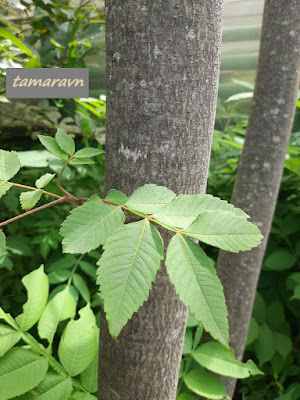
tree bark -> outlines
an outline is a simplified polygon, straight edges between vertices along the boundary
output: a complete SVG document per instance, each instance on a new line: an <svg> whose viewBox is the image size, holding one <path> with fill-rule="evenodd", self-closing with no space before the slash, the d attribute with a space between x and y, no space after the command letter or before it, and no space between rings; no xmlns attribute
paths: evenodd
<svg viewBox="0 0 300 400"><path fill-rule="evenodd" d="M217 264L217 271L223 285L229 314L230 344L235 351L236 359L242 359L245 346L256 288L275 207L291 131L299 82L300 54L300 0L266 0L265 5L257 74L254 95L251 107L247 132L232 197L232 203L246 211L251 217L252 221L261 229L264 239L260 246L244 253L234 254L220 251ZM229 395L233 394L236 383L235 379L226 378L225 381Z"/></svg>
<svg viewBox="0 0 300 400"><path fill-rule="evenodd" d="M183 193L195 194L205 193L215 113L219 72L222 23L222 0L193 1L159 0L152 2L145 0L106 0L107 97L106 189L115 188L130 194L137 188L147 183L153 183L166 186L178 194ZM151 291L149 299L132 318L115 341L110 338L103 310L101 316L99 362L99 383L98 398L102 400L175 400L187 315L187 311L178 299L162 265ZM165 245L169 239L164 235Z"/></svg>

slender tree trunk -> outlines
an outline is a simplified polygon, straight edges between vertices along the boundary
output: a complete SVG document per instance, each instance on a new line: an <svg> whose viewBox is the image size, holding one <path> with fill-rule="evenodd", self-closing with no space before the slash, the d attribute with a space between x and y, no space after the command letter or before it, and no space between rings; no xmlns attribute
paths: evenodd
<svg viewBox="0 0 300 400"><path fill-rule="evenodd" d="M166 186L176 193L205 193L217 96L220 56L222 16L222 0L193 1L163 0L150 1L146 0L106 0L107 101L107 133L106 188L117 188L129 194L138 187L148 183L153 183ZM179 301L162 265L150 294L150 298L132 318L116 340L110 339L103 311L101 317L99 363L99 385L98 398L102 400L175 400L187 312Z"/></svg>
<svg viewBox="0 0 300 400"><path fill-rule="evenodd" d="M232 203L246 211L251 217L253 222L261 229L264 239L260 246L250 251L237 254L220 251L217 266L218 274L223 284L229 313L230 339L230 345L234 348L236 357L242 359L245 345L255 292L276 203L278 193L293 121L297 92L299 85L300 51L300 0L266 0L265 5L258 68L254 96L251 107L247 132L232 198ZM234 393L236 379L224 379L230 396Z"/></svg>

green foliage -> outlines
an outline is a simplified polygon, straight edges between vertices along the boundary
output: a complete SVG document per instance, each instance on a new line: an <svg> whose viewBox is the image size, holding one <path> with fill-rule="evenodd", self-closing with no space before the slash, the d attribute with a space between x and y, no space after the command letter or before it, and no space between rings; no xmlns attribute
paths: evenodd
<svg viewBox="0 0 300 400"><path fill-rule="evenodd" d="M0 316L8 325L3 333L2 346L3 358L21 340L41 356L41 360L48 359L50 376L43 378L33 386L24 390L24 399L32 397L31 389L45 398L54 396L59 386L68 393L73 391L73 398L94 398L91 394L96 390L97 372L97 343L98 331L93 307L99 307L100 300L96 293L92 296L87 277L95 283L96 273L95 260L99 260L98 281L111 336L116 338L131 317L147 299L164 253L163 242L155 224L175 234L168 247L166 263L168 273L177 293L196 319L196 325L200 323L218 340L226 345L228 341L228 328L226 308L221 286L212 263L201 248L187 237L202 236L206 237L217 232L214 244L223 248L225 243L230 243L231 250L238 251L258 244L261 236L257 228L247 221L247 215L225 202L210 196L180 196L177 203L175 193L162 186L146 185L138 189L129 197L116 190L110 191L105 200L94 194L88 198L75 196L62 187L66 182L64 177L70 169L84 164L103 152L99 149L87 148L76 151L75 141L59 129L54 138L40 135L39 139L49 152L64 162L57 160L59 166L54 170L58 174L56 189L53 181L54 175L49 172L41 176L40 171L33 181L38 188L7 182L13 186L28 189L20 195L22 207L34 213L36 202L44 196L57 198L54 203L71 203L76 206L62 224L60 229L64 253L72 253L49 264L46 262L45 273L42 267L26 275L23 280L28 296L27 302L23 305L23 313L15 319L2 311ZM159 219L160 208L167 210L166 216L173 218L173 203L176 213L181 202L187 228L182 231L173 220L168 219L169 225ZM25 256L33 254L25 238L15 241L8 236L8 251ZM9 164L10 174L18 172L20 164L14 153L5 152L5 165ZM193 345L191 331L185 345L186 354L201 341L202 328L197 329ZM126 224L124 212L133 214L139 221ZM48 233L49 223L42 220L38 222L42 233ZM40 339L36 340L29 332L36 325ZM226 224L217 225L215 220L208 217L217 214L219 222L225 220ZM63 196L41 189L47 185L51 190L63 192ZM56 250L61 239L59 235L51 246ZM232 235L245 235L246 239L226 238ZM42 254L47 260L48 250L41 247ZM56 285L48 297L49 285ZM220 226L225 239L220 242ZM210 390L205 385L199 389L199 384L196 390ZM44 243L43 234L36 243ZM48 343L48 348L43 348L44 338ZM103 245L103 254L96 250ZM71 254L83 254L77 259ZM74 319L79 308L79 319ZM183 382L190 381L186 374ZM234 228L229 224L234 219ZM13 335L12 328L19 335ZM208 224L212 225L208 232Z"/></svg>
<svg viewBox="0 0 300 400"><path fill-rule="evenodd" d="M80 1L73 4L65 0L56 0L48 1L34 0L30 2L22 2L23 9L18 9L17 19L8 23L1 21L3 26L0 27L0 57L3 61L0 73L0 92L5 93L5 67L30 68L51 68L55 67L68 68L88 67L90 62L90 57L101 54L101 44L104 43L103 26L104 20L102 12L88 2ZM6 107L1 106L0 119L6 123L1 128L1 132L10 135L10 127L22 128L22 135L31 134L27 127L37 133L52 133L58 125L64 130L82 135L86 137L95 137L100 138L103 134L103 120L105 120L105 101L96 98L82 99L60 99L42 100L34 105L27 99L20 99L11 105L4 95L0 95L0 103ZM9 2L2 6L8 8Z"/></svg>
<svg viewBox="0 0 300 400"><path fill-rule="evenodd" d="M73 139L68 135L60 129L58 129L55 135L55 138L58 145L62 150L70 156L74 156L73 155L75 151L75 143Z"/></svg>
<svg viewBox="0 0 300 400"><path fill-rule="evenodd" d="M180 234L176 234L171 240L167 251L166 262L167 271L170 278L181 301L187 306L194 317L203 324L204 329L210 333L214 338L226 345L228 344L228 327L226 306L221 284L210 261L202 249L195 243Z"/></svg>
<svg viewBox="0 0 300 400"><path fill-rule="evenodd" d="M146 185L141 188L137 189L129 198L126 202L125 205L129 208L136 211L141 212L145 214L153 214L163 206L171 201L175 196L173 192L164 187L150 184L151 185Z"/></svg>
<svg viewBox="0 0 300 400"><path fill-rule="evenodd" d="M123 327L131 317L133 313L137 311L145 300L147 300L152 283L155 279L158 268L163 257L163 243L159 233L153 225L146 218L144 220L126 225L117 230L104 245L104 252L98 263L99 267L97 282L100 284L101 296L104 302L104 308L112 337L117 337Z"/></svg>
<svg viewBox="0 0 300 400"><path fill-rule="evenodd" d="M48 185L55 176L55 174L47 173L36 180L35 184L37 188L41 189Z"/></svg>
<svg viewBox="0 0 300 400"><path fill-rule="evenodd" d="M68 156L68 155L59 145L56 139L52 138L53 137L47 136L39 135L39 139L42 144L46 149L59 158L65 161L67 161L69 157Z"/></svg>
<svg viewBox="0 0 300 400"><path fill-rule="evenodd" d="M0 198L3 197L12 186L11 184L5 182L1 182L0 185Z"/></svg>
<svg viewBox="0 0 300 400"><path fill-rule="evenodd" d="M0 150L0 180L6 182L8 181L15 176L18 172L20 168L20 164L18 156L16 152L9 152L4 150Z"/></svg>
<svg viewBox="0 0 300 400"><path fill-rule="evenodd" d="M63 400L67 399L72 392L72 381L69 379L55 373L51 372L47 372L46 376L42 382L32 390L28 392L22 396L18 397L18 400L32 400L36 399L47 400Z"/></svg>
<svg viewBox="0 0 300 400"><path fill-rule="evenodd" d="M38 331L40 337L48 340L51 345L57 328L59 322L74 317L76 307L74 299L68 286L65 289L55 295L49 302L45 308L42 314L38 324Z"/></svg>
<svg viewBox="0 0 300 400"><path fill-rule="evenodd" d="M70 376L76 376L83 372L89 365L93 359L97 349L97 342L98 338L97 334L95 317L91 309L89 303L87 306L79 311L80 318L75 321L73 320L69 321L63 333L60 343L58 351L59 358L63 366Z"/></svg>
<svg viewBox="0 0 300 400"><path fill-rule="evenodd" d="M22 209L28 211L32 209L38 202L41 198L43 193L42 190L35 190L37 191L28 192L24 192L20 194L20 202Z"/></svg>
<svg viewBox="0 0 300 400"><path fill-rule="evenodd" d="M6 254L6 238L2 230L0 228L0 254Z"/></svg>
<svg viewBox="0 0 300 400"><path fill-rule="evenodd" d="M18 343L21 338L21 334L13 329L6 325L0 324L0 357L1 357L11 348L17 343Z"/></svg>
<svg viewBox="0 0 300 400"><path fill-rule="evenodd" d="M192 224L182 231L184 234L197 239L203 242L220 248L227 251L236 252L248 250L256 246L261 241L262 237L258 228L254 225L250 223L243 218L237 216L230 212L221 211L215 210L217 211L202 211Z"/></svg>
<svg viewBox="0 0 300 400"><path fill-rule="evenodd" d="M43 379L48 369L48 363L46 359L41 357L30 350L27 350L23 348L13 348L6 353L0 360L0 385L1 389L0 396L0 400L5 400L24 393L38 385Z"/></svg>
<svg viewBox="0 0 300 400"><path fill-rule="evenodd" d="M231 212L240 217L249 218L242 210L236 208L232 205L225 201L210 195L179 195L166 205L162 207L156 212L154 213L153 217L168 225L175 226L183 229L188 227L197 217L201 212L209 210L219 210Z"/></svg>
<svg viewBox="0 0 300 400"><path fill-rule="evenodd" d="M204 371L196 370L192 370L185 376L184 381L187 387L192 391L197 394L205 397L209 399L224 399L222 398L230 399L224 386L219 380L212 375Z"/></svg>
<svg viewBox="0 0 300 400"><path fill-rule="evenodd" d="M94 195L83 205L73 210L68 218L63 223L61 227L60 232L63 238L63 249L65 253L86 253L97 248L104 243L107 238L113 234L116 229L124 223L125 217L120 207L103 203L99 197Z"/></svg>
<svg viewBox="0 0 300 400"><path fill-rule="evenodd" d="M22 331L26 331L30 329L39 319L46 305L47 300L49 291L49 287L48 278L44 271L43 265L39 269L35 270L24 277L22 281L27 290L28 295L28 299L23 308L23 313L16 318L16 321L20 327Z"/></svg>
<svg viewBox="0 0 300 400"><path fill-rule="evenodd" d="M218 343L214 342L205 343L199 347L193 354L194 359L201 365L209 370L222 375L229 376L237 378L245 378L250 376L250 371L254 376L257 372L263 374L258 368L256 372L253 368L253 365L248 361L247 363L243 363L235 360L233 350L225 347Z"/></svg>

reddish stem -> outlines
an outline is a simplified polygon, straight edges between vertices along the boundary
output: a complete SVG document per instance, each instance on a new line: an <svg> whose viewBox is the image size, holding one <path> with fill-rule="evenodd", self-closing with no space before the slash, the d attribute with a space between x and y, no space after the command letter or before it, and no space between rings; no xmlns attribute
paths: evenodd
<svg viewBox="0 0 300 400"><path fill-rule="evenodd" d="M36 212L41 211L45 209L60 203L66 202L70 202L68 198L66 197L60 197L60 198L44 205L31 210L19 215L0 223L0 227L1 227L25 217L26 217Z"/></svg>

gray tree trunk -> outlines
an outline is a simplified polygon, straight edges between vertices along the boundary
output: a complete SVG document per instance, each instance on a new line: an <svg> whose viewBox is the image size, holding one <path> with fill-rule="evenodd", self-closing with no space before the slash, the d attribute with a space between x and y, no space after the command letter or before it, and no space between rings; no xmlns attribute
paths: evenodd
<svg viewBox="0 0 300 400"><path fill-rule="evenodd" d="M251 107L247 132L232 198L232 203L246 211L251 217L253 222L261 229L264 239L260 246L250 251L236 254L221 251L218 258L217 271L224 287L229 315L230 337L230 345L234 348L236 357L242 360L256 288L278 194L285 158L293 121L297 92L299 85L300 53L300 0L266 0L265 5L258 68L254 96ZM224 379L230 396L234 393L236 379Z"/></svg>
<svg viewBox="0 0 300 400"><path fill-rule="evenodd" d="M153 183L166 186L176 192L193 194L205 192L215 114L219 72L222 23L222 0L193 1L163 0L150 1L146 0L106 0L107 97L106 189L115 188L129 194L138 187L148 183ZM150 294L150 298L132 318L116 340L110 339L103 311L101 317L99 363L99 383L98 398L102 400L175 400L187 314L186 310L179 301L162 265Z"/></svg>

